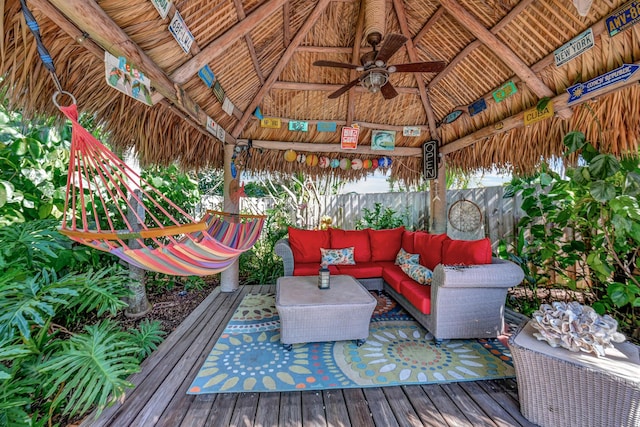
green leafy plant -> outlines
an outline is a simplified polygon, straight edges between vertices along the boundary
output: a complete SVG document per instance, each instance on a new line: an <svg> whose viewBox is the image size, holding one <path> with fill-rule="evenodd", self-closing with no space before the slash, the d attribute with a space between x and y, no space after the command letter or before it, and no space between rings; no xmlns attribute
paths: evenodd
<svg viewBox="0 0 640 427"><path fill-rule="evenodd" d="M356 229L363 229L367 228L378 229L386 229L395 228L404 225L408 222L407 217L408 208L407 207L404 215L399 214L391 208L385 207L380 203L375 203L374 208L373 209L363 208L363 217L356 222Z"/></svg>

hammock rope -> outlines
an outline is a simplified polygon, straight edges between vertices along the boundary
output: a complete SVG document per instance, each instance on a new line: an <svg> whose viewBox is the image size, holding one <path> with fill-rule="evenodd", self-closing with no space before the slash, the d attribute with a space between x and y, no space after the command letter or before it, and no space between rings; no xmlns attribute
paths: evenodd
<svg viewBox="0 0 640 427"><path fill-rule="evenodd" d="M110 253L135 266L148 270L173 275L209 275L222 271L234 262L239 255L252 247L259 237L265 220L265 216L230 214L209 210L200 221L196 221L191 215L174 203L100 142L78 122L78 113L74 98L67 93L74 101L70 106L58 106L54 94L54 102L60 110L72 123L72 134L64 211L60 232L77 242Z"/></svg>

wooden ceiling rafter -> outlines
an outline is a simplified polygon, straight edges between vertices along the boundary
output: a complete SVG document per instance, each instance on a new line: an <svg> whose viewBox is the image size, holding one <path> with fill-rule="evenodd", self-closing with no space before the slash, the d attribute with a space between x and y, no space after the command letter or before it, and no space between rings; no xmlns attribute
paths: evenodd
<svg viewBox="0 0 640 427"><path fill-rule="evenodd" d="M244 39L246 44L257 76L261 84L264 84L264 76L260 67L251 35L248 33L244 35ZM239 21L242 21L247 17L241 0L233 0L235 6Z"/></svg>
<svg viewBox="0 0 640 427"><path fill-rule="evenodd" d="M359 13L354 36L354 43L351 54L352 54L352 59L351 63L355 65L360 65L360 59L362 39L364 30L365 12L365 0L360 1ZM348 92L347 110L346 121L346 126L351 126L353 122L355 113L355 102L356 86L350 88ZM359 73L355 70L350 70L349 75L349 81L356 79Z"/></svg>
<svg viewBox="0 0 640 427"><path fill-rule="evenodd" d="M180 110L188 115L198 127L199 131L206 132L207 116L197 104L180 86L170 79L158 65L114 22L94 0L48 0L52 5L71 23L81 31L89 35L93 42L105 50L116 56L124 56L143 71L152 81L157 91ZM234 143L236 139L227 133L228 142Z"/></svg>
<svg viewBox="0 0 640 427"><path fill-rule="evenodd" d="M439 20L445 12L445 10L443 7L439 7L434 13L427 21L419 31L413 38L412 41L415 47L419 43L422 38L426 35Z"/></svg>
<svg viewBox="0 0 640 427"><path fill-rule="evenodd" d="M237 23L207 45L201 49L200 53L194 56L179 67L170 75L171 79L179 84L183 84L193 77L204 66L222 54L241 38L252 30L279 9L287 0L268 0L245 17L245 19Z"/></svg>
<svg viewBox="0 0 640 427"><path fill-rule="evenodd" d="M344 86L340 84L308 83L281 81L277 81L272 84L272 89L287 90L316 91L335 91ZM394 87L399 94L408 94L419 95L418 89L414 87ZM369 93L368 90L361 86L357 85L354 88L357 93Z"/></svg>
<svg viewBox="0 0 640 427"><path fill-rule="evenodd" d="M493 34L466 9L455 0L439 0L443 7L464 27L473 34L511 69L539 98L550 97L555 96L555 92L550 89L531 69L531 68L506 45ZM568 106L564 106L556 111L556 114L562 118L566 119L572 116L572 111Z"/></svg>
<svg viewBox="0 0 640 427"><path fill-rule="evenodd" d="M256 108L261 102L292 57L297 47L302 41L308 32L318 19L325 11L327 7L332 0L318 0L317 4L301 27L291 41L289 45L285 50L265 82L258 91L244 112L232 132L232 137L237 138L243 130L246 124Z"/></svg>
<svg viewBox="0 0 640 427"><path fill-rule="evenodd" d="M287 0L283 5L283 33L284 47L287 48L291 40L291 36L290 13L290 2Z"/></svg>
<svg viewBox="0 0 640 427"><path fill-rule="evenodd" d="M420 60L413 44L407 21L403 0L392 0L402 34L408 39L405 45L409 58L411 62L420 62ZM439 139L436 124L435 115L427 94L426 87L421 73L413 73L416 80L421 100L429 127L430 134L432 139Z"/></svg>

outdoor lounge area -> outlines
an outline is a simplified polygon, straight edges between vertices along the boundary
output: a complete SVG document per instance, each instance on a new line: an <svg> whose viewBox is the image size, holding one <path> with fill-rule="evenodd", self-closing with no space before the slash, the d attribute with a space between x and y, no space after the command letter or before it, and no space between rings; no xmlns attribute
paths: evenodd
<svg viewBox="0 0 640 427"><path fill-rule="evenodd" d="M2 0L0 8L0 427L45 426L77 427L220 426L442 426L640 427L640 3L630 0Z"/></svg>

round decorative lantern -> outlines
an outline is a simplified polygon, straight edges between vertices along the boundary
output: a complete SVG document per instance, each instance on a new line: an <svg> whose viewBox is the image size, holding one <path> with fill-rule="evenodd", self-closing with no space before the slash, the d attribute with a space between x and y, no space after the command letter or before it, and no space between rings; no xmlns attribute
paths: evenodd
<svg viewBox="0 0 640 427"><path fill-rule="evenodd" d="M372 168L373 165L371 160L367 159L368 160L363 160L363 167L364 169L368 169Z"/></svg>
<svg viewBox="0 0 640 427"><path fill-rule="evenodd" d="M321 156L318 161L318 166L321 168L326 168L330 166L330 160L329 158L325 156Z"/></svg>
<svg viewBox="0 0 640 427"><path fill-rule="evenodd" d="M297 153L293 150L290 149L285 151L284 156L285 160L289 162L293 162L295 161L297 157Z"/></svg>
<svg viewBox="0 0 640 427"><path fill-rule="evenodd" d="M358 170L362 168L363 166L363 161L360 159L354 159L352 160L351 161L351 168L354 170Z"/></svg>
<svg viewBox="0 0 640 427"><path fill-rule="evenodd" d="M305 163L306 161L306 155L304 154L298 154L297 157L297 162L300 163Z"/></svg>
<svg viewBox="0 0 640 427"><path fill-rule="evenodd" d="M309 166L314 167L312 166L317 166L319 162L318 156L314 154L309 154L311 155L307 155L306 160L306 165Z"/></svg>
<svg viewBox="0 0 640 427"><path fill-rule="evenodd" d="M385 168L391 166L392 161L391 158L385 156L378 159L378 166L382 168Z"/></svg>
<svg viewBox="0 0 640 427"><path fill-rule="evenodd" d="M340 160L336 159L331 159L330 164L331 168L338 168L340 165Z"/></svg>
<svg viewBox="0 0 640 427"><path fill-rule="evenodd" d="M346 158L342 158L339 162L340 169L347 170L351 168L351 163L350 159Z"/></svg>
<svg viewBox="0 0 640 427"><path fill-rule="evenodd" d="M372 168L375 169L379 167L378 159L373 159L371 160L372 164Z"/></svg>

